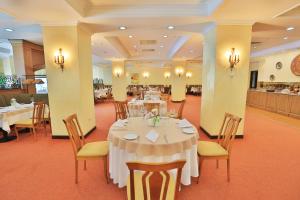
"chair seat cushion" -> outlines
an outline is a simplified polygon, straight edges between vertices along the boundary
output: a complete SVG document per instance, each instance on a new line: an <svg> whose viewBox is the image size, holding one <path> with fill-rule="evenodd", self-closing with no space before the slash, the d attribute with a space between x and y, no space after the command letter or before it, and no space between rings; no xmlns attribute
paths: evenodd
<svg viewBox="0 0 300 200"><path fill-rule="evenodd" d="M24 125L24 126L28 125L32 125L32 119L27 119L23 120L20 120L14 123L17 125Z"/></svg>
<svg viewBox="0 0 300 200"><path fill-rule="evenodd" d="M77 154L78 159L79 158L90 157L97 157L106 156L108 153L108 142L106 141L100 141L98 142L93 142L87 143L81 148Z"/></svg>
<svg viewBox="0 0 300 200"><path fill-rule="evenodd" d="M142 177L144 173L140 171L135 171L134 176L135 194L135 199L138 200L144 200L143 192ZM167 200L174 200L176 183L175 177L171 174L170 173L170 178L168 188L166 199ZM130 176L128 176L127 185L127 196L128 200L131 200L130 187L131 187L130 182ZM149 184L146 183L147 190L150 191ZM163 177L165 176L163 175L162 175ZM151 199L150 197L149 199ZM161 193L162 195L162 192Z"/></svg>
<svg viewBox="0 0 300 200"><path fill-rule="evenodd" d="M222 146L215 142L203 141L199 141L197 151L198 149L198 154L201 156L227 156L228 154L228 153Z"/></svg>

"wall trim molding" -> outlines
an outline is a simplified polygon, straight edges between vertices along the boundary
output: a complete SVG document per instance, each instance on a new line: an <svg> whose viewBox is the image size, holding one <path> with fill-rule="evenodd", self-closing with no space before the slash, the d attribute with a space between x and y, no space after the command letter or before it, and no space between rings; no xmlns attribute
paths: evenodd
<svg viewBox="0 0 300 200"><path fill-rule="evenodd" d="M52 135L52 139L69 139L69 136L65 135ZM87 132L88 133L83 136L86 138L95 130L96 130L96 126L94 126L91 130Z"/></svg>
<svg viewBox="0 0 300 200"><path fill-rule="evenodd" d="M211 139L217 139L218 135L212 135L202 127L200 125L200 129L204 132L204 134L210 138ZM235 138L238 139L243 139L244 137L244 135L236 135Z"/></svg>

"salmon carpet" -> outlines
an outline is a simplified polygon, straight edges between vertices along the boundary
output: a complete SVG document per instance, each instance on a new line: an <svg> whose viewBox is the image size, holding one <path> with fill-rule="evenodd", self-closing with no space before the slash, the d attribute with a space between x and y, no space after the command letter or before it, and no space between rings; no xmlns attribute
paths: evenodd
<svg viewBox="0 0 300 200"><path fill-rule="evenodd" d="M300 200L300 155L300 120L295 120L291 123L278 117L271 117L276 114L261 112L257 109L247 108L245 120L245 139L236 139L232 150L231 169L231 183L226 182L226 161L220 161L220 167L216 170L215 161L205 161L199 185L194 180L191 186L183 187L179 195L179 200L230 200ZM83 171L83 162L80 163L78 185L74 184L74 159L70 140L58 139L51 139L50 133L46 136L40 132L36 141L31 134L22 134L19 142L13 141L0 144L0 200L7 200L113 200L126 199L126 189L120 189L112 183L107 184L104 178L102 161L87 161L87 171ZM109 128L115 119L113 103L105 103L96 104L97 129L86 139L90 141L106 139ZM200 97L188 96L183 116L199 127L200 115ZM199 130L201 141L209 139ZM220 127L220 123L215 125Z"/></svg>

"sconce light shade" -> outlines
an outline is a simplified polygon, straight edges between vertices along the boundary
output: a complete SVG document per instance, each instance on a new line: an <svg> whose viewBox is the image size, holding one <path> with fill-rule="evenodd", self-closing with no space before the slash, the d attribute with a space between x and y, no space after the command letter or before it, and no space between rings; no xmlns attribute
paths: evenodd
<svg viewBox="0 0 300 200"><path fill-rule="evenodd" d="M187 72L186 75L187 78L191 78L192 76L192 72Z"/></svg>
<svg viewBox="0 0 300 200"><path fill-rule="evenodd" d="M122 69L120 68L116 68L114 71L114 75L119 78L122 74Z"/></svg>
<svg viewBox="0 0 300 200"><path fill-rule="evenodd" d="M149 72L144 72L143 75L144 78L149 78Z"/></svg>
<svg viewBox="0 0 300 200"><path fill-rule="evenodd" d="M164 75L165 79L166 79L170 78L171 74L170 72L165 72Z"/></svg>
<svg viewBox="0 0 300 200"><path fill-rule="evenodd" d="M239 63L240 59L240 55L239 54L235 49L236 48L232 48L230 53L229 54L229 59L228 57L230 65L230 69L233 70L234 66Z"/></svg>
<svg viewBox="0 0 300 200"><path fill-rule="evenodd" d="M184 71L185 70L181 67L179 67L175 69L175 74L179 77L181 77L183 75Z"/></svg>
<svg viewBox="0 0 300 200"><path fill-rule="evenodd" d="M62 50L62 48L59 48L58 52L56 53L54 57L54 62L59 65L60 65L61 70L63 71L64 69L64 58L65 60Z"/></svg>

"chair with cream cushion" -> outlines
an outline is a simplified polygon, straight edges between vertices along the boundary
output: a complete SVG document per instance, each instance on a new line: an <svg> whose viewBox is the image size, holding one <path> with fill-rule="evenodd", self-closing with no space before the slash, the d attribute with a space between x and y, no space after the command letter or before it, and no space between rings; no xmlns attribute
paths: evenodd
<svg viewBox="0 0 300 200"><path fill-rule="evenodd" d="M129 110L128 112L128 107L127 103L129 102L125 101L115 101L113 102L114 104L115 110L116 122L119 119L126 119L128 116Z"/></svg>
<svg viewBox="0 0 300 200"><path fill-rule="evenodd" d="M238 117L228 113L225 113L225 115L218 137L217 142L201 141L200 142L199 140L197 152L198 150L199 164L199 175L197 183L199 182L201 167L204 159L215 159L217 162L217 169L218 167L218 160L223 159L227 160L227 180L230 181L230 156L232 145L232 143L235 138L238 127L241 120L242 119Z"/></svg>
<svg viewBox="0 0 300 200"><path fill-rule="evenodd" d="M182 169L186 162L187 161L181 160L168 163L146 163L132 162L128 162L127 165L130 171L130 176L127 185L127 194L128 200L148 200L153 199L168 200L172 200L176 199L179 191L180 183L181 179ZM176 179L173 174L169 174L168 170L172 170L177 168Z"/></svg>
<svg viewBox="0 0 300 200"><path fill-rule="evenodd" d="M34 105L33 114L31 119L20 120L20 121L15 122L15 126L14 127L17 138L18 141L19 137L18 128L29 128L31 133L33 132L34 138L36 138L36 128L42 127L43 125L46 135L46 127L44 123L43 124L44 118L43 119L44 115L45 104L42 102L35 102Z"/></svg>
<svg viewBox="0 0 300 200"><path fill-rule="evenodd" d="M167 115L172 118L182 119L182 116L184 107L186 100L183 100L175 103L180 103L180 106L176 114L172 113L168 113Z"/></svg>
<svg viewBox="0 0 300 200"><path fill-rule="evenodd" d="M86 160L91 159L102 159L104 163L104 173L107 183L109 182L107 170L107 164L108 146L108 142L106 141L102 141L86 143L80 126L76 114L73 114L63 120L67 129L68 134L72 144L74 154L75 162L75 182L77 185L78 181L78 161L80 160L84 160L84 170L86 170Z"/></svg>

